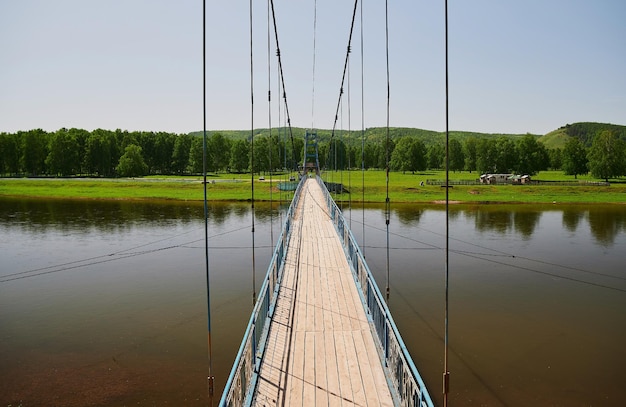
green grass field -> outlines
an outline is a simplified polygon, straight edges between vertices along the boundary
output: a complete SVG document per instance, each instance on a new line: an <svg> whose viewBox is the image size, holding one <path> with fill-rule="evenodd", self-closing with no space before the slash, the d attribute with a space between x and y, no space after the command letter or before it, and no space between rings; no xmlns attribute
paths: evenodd
<svg viewBox="0 0 626 407"><path fill-rule="evenodd" d="M57 179L8 179L0 179L0 195L45 198L112 199L203 200L202 177L149 177L133 179L83 179L79 178ZM616 180L609 186L512 185L456 185L449 189L449 199L456 202L515 203L626 203L626 184ZM389 194L391 202L402 203L418 202L423 203L445 201L445 188L435 185L427 185L427 179L444 180L446 174L442 171L430 171L416 174L392 172L389 177ZM323 175L325 181L341 183L350 191L336 198L342 201L384 203L387 191L385 171L345 171L336 173L330 172ZM207 193L209 200L224 201L246 201L251 199L251 179L249 174L222 174L208 176ZM276 174L270 183L269 175L262 181L255 175L255 200L270 200L270 190L273 200L278 200L281 194L277 187L278 182L287 181L288 175ZM559 171L546 171L534 176L534 180L575 181L574 177L565 175ZM450 174L450 180L474 180L478 178L478 173L459 172ZM579 180L598 181L587 176L581 176ZM283 192L283 199L291 195ZM363 194L363 177L365 189Z"/></svg>

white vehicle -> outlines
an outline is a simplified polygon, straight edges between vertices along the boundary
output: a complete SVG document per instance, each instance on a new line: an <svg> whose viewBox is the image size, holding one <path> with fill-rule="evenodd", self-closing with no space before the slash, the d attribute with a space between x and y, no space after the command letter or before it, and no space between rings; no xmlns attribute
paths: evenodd
<svg viewBox="0 0 626 407"><path fill-rule="evenodd" d="M480 176L480 182L486 184L493 184L506 183L509 178L513 176L513 174L484 174Z"/></svg>

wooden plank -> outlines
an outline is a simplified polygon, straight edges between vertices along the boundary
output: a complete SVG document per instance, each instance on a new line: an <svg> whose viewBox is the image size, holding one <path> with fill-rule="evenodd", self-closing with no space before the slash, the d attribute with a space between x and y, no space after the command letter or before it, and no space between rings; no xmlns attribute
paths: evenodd
<svg viewBox="0 0 626 407"><path fill-rule="evenodd" d="M316 390L315 383L315 337L314 332L308 331L304 333L305 337L304 359L304 374L303 381L302 406L313 406L315 403Z"/></svg>
<svg viewBox="0 0 626 407"><path fill-rule="evenodd" d="M336 343L335 343L332 330L326 330L322 333L325 346L324 358L327 360L326 371L326 378L328 397L329 405L341 405L342 401L340 389L340 385L336 362L337 358L336 349Z"/></svg>
<svg viewBox="0 0 626 407"><path fill-rule="evenodd" d="M283 283L271 327L266 353L261 367L259 384L255 398L255 405L294 405L299 406L320 405L389 405L393 404L368 321L361 303L352 274L333 224L329 217L321 189L315 180L307 180L299 205L297 218L290 241Z"/></svg>

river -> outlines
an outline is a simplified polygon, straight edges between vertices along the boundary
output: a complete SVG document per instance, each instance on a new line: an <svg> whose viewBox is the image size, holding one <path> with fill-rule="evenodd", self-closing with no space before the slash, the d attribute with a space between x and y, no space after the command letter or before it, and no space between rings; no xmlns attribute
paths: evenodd
<svg viewBox="0 0 626 407"><path fill-rule="evenodd" d="M0 404L30 406L140 405L207 405L206 378L208 372L207 319L203 208L199 203L159 202L32 200L1 198L0 207ZM449 359L451 376L450 399L455 405L618 406L626 400L624 364L626 357L626 206L526 205L453 205L450 212L449 269L450 280ZM389 226L389 261L390 309L417 366L439 405L443 362L445 210L440 206L394 205ZM255 214L254 282L250 204L211 204L209 223L212 361L217 393L221 393L251 312L253 287L258 289L271 255L273 242L278 236L282 210L279 205L257 204ZM371 206L344 210L382 291L387 284L387 239L383 207Z"/></svg>

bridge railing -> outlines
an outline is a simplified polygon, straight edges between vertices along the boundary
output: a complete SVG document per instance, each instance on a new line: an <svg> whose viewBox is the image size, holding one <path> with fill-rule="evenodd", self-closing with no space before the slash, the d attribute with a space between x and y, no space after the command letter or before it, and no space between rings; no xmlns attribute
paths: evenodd
<svg viewBox="0 0 626 407"><path fill-rule="evenodd" d="M362 300L367 312L371 316L380 347L381 358L384 362L388 379L393 387L394 395L402 406L414 406L425 407L434 406L427 389L405 345L388 308L359 247L343 215L325 186L322 179L318 177L318 181L324 192L327 202L330 216L337 230L358 287L361 292Z"/></svg>
<svg viewBox="0 0 626 407"><path fill-rule="evenodd" d="M303 183L304 177L298 184L294 197L287 211L283 227L262 285L250 319L232 369L224 389L219 406L237 406L250 405L253 391L256 385L261 361L267 338L268 323L276 304L278 289L283 273L288 241L293 224L294 215L299 201Z"/></svg>

